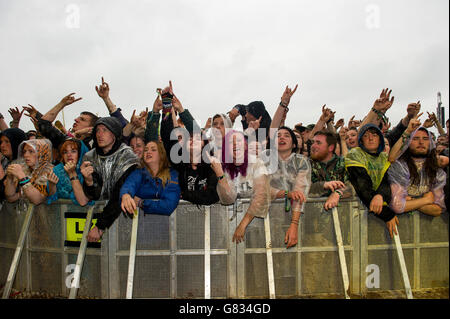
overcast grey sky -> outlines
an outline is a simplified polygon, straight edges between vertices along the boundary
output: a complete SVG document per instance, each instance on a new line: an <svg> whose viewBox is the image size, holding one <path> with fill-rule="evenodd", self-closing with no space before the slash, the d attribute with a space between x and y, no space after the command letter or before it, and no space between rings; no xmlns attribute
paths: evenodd
<svg viewBox="0 0 450 319"><path fill-rule="evenodd" d="M389 1L347 0L343 1L263 0L247 0L81 1L24 1L0 0L0 62L2 75L0 79L1 111L9 121L8 107L32 104L44 113L69 93L76 92L82 100L67 107L64 113L67 127L71 127L74 118L83 110L89 110L101 116L107 116L107 110L94 88L103 76L110 85L110 97L128 119L134 109L151 108L156 95L155 90L172 80L176 95L202 125L214 113L229 111L236 104L246 104L255 100L262 100L272 117L286 85L299 87L291 101L287 124L291 126L299 122L306 124L316 123L324 103L336 111L336 119L343 117L347 120L353 115L360 119L365 115L383 88L392 88L395 101L387 116L396 123L405 115L407 103L421 100L423 111L435 111L437 91L441 91L443 103L448 113L449 81L449 0L401 0ZM25 116L20 126L24 129L31 129L31 122Z"/></svg>

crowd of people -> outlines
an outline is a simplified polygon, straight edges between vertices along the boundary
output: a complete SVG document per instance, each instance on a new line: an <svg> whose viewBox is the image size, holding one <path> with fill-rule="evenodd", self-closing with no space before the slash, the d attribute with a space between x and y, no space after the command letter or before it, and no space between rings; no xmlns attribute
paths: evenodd
<svg viewBox="0 0 450 319"><path fill-rule="evenodd" d="M171 215L181 199L196 205L233 205L238 197L250 198L249 205L233 236L233 241L239 243L244 240L246 229L253 219L266 217L272 201L284 198L284 210L291 216L291 223L284 236L287 248L297 245L299 218L305 212L305 201L309 198L326 197L324 209L329 210L337 206L342 198L358 197L370 213L384 221L391 237L395 234L399 214L416 211L432 216L439 216L448 206L449 120L446 121L446 133L433 112L423 122L420 101L407 105L404 116L393 128L386 114L393 104L392 90L384 89L362 120L335 119L335 111L324 105L316 123L307 125L300 123L291 128L285 125L291 98L298 89L286 87L272 117L261 100L237 105L222 113L213 115L201 128L191 112L183 106L175 94L171 81L164 89L158 89L152 110L134 111L130 120L126 119L119 108L111 101L109 84L103 80L95 89L107 108L109 116L100 117L88 111L81 112L69 130L55 119L64 108L81 100L71 93L44 114L31 105L8 109L12 120L8 125L0 113L0 201L14 202L22 200L37 205L67 198L79 206L91 205L100 200L108 202L87 237L90 242L98 241L121 213L131 218L138 208L145 214ZM23 114L30 118L36 130L26 132L19 128ZM429 130L433 127L437 128L438 136Z"/></svg>

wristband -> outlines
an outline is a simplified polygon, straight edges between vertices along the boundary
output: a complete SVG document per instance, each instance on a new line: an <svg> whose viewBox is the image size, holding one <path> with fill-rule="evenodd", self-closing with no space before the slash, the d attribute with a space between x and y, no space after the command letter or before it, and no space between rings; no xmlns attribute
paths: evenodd
<svg viewBox="0 0 450 319"><path fill-rule="evenodd" d="M70 180L71 181L78 180L78 176L73 176L75 177L71 177Z"/></svg>
<svg viewBox="0 0 450 319"><path fill-rule="evenodd" d="M19 182L18 182L20 186L22 186L30 182L30 178L27 176L19 180Z"/></svg>
<svg viewBox="0 0 450 319"><path fill-rule="evenodd" d="M225 176L224 174L218 177L218 181L222 180Z"/></svg>
<svg viewBox="0 0 450 319"><path fill-rule="evenodd" d="M279 105L285 108L287 108L288 105L283 103L284 102L280 101Z"/></svg>
<svg viewBox="0 0 450 319"><path fill-rule="evenodd" d="M343 193L341 191L337 190L335 190L335 194L336 192L339 196L340 199L343 195Z"/></svg>

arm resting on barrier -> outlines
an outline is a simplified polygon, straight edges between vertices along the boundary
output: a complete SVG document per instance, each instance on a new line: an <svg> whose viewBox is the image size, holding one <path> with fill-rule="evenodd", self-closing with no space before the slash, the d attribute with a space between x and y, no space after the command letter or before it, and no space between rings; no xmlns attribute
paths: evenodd
<svg viewBox="0 0 450 319"><path fill-rule="evenodd" d="M379 188L375 192L372 188L372 182L369 176L364 168L358 167L348 167L349 178L358 196L365 206L369 208L372 200L377 194L381 195L386 203L389 203L391 198L390 193L390 189L387 178L387 174L384 176ZM380 214L376 214L374 215L386 222L391 220L396 215L388 206L383 206L382 210ZM386 193L387 188L389 190L389 194ZM384 193L380 193L380 191L384 191Z"/></svg>
<svg viewBox="0 0 450 319"><path fill-rule="evenodd" d="M220 180L217 185L217 193L219 197L220 201L221 204L226 205L230 205L234 203L235 203L237 196L237 192L228 174L225 174L225 177Z"/></svg>
<svg viewBox="0 0 450 319"><path fill-rule="evenodd" d="M111 195L108 201L98 219L96 225L99 229L103 230L110 227L121 213L120 200L120 193L121 187L130 173L135 169L136 165L133 165L122 175L115 185Z"/></svg>
<svg viewBox="0 0 450 319"><path fill-rule="evenodd" d="M207 170L209 173L207 180L205 189L192 191L185 189L182 192L182 198L185 200L195 204L204 205L211 205L218 202L219 198L217 192L217 185L218 181L216 176L214 172L210 168Z"/></svg>
<svg viewBox="0 0 450 319"><path fill-rule="evenodd" d="M170 216L175 209L178 205L180 198L180 189L178 184L178 180L174 181L175 180L170 180L163 190L163 191L159 200L143 200L142 208L145 214L156 214Z"/></svg>
<svg viewBox="0 0 450 319"><path fill-rule="evenodd" d="M430 204L422 206L418 210L421 212L428 215L436 217L441 215L440 214L442 213L442 209L439 205L435 204Z"/></svg>
<svg viewBox="0 0 450 319"><path fill-rule="evenodd" d="M270 196L270 188L269 179L268 175L262 175L253 179L253 191L251 200L248 208L247 213L254 216L263 218L267 215L271 201Z"/></svg>

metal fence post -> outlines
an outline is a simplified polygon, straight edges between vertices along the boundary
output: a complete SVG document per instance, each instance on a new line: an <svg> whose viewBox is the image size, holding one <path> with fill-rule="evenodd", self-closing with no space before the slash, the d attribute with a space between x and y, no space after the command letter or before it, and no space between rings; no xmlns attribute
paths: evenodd
<svg viewBox="0 0 450 319"><path fill-rule="evenodd" d="M205 206L204 209L205 214L204 235L205 235L204 240L204 282L205 285L204 290L204 299L211 299L211 273L210 252L211 254L210 245L210 206Z"/></svg>
<svg viewBox="0 0 450 319"><path fill-rule="evenodd" d="M267 267L268 275L269 293L270 299L275 299L275 291L274 272L273 263L272 246L270 228L270 222L269 213L264 219L265 236L266 242L266 247Z"/></svg>
<svg viewBox="0 0 450 319"><path fill-rule="evenodd" d="M3 292L2 299L8 299L10 294L15 277L23 249L24 243L28 232L34 209L34 205L30 203L28 207L24 221L22 227L18 242L13 259L11 265Z"/></svg>
<svg viewBox="0 0 450 319"><path fill-rule="evenodd" d="M93 206L88 209L85 225L84 227L82 240L80 244L80 247L76 263L73 280L71 284L71 287L69 295L69 299L75 299L78 291L80 282L81 274L84 262L85 252L86 254L87 242L88 242L87 237L88 233L90 229L93 215L93 211L95 206Z"/></svg>
<svg viewBox="0 0 450 319"><path fill-rule="evenodd" d="M398 233L396 235L394 232L394 238L397 254L398 259L399 261L406 293L408 299L413 299L412 290L411 292L411 287L408 275L404 257L402 248L399 235ZM397 232L398 232L398 228L397 227Z"/></svg>
<svg viewBox="0 0 450 319"><path fill-rule="evenodd" d="M130 244L129 260L128 269L127 286L126 295L126 299L132 299L135 264L136 252L137 239L137 235L139 216L139 208L137 208L134 213L132 221L132 228Z"/></svg>
<svg viewBox="0 0 450 319"><path fill-rule="evenodd" d="M345 256L340 225L339 219L336 206L332 209L332 213L336 238L338 249L339 258L342 277L344 289L345 298L350 299L348 294L349 284L349 280L347 266Z"/></svg>

